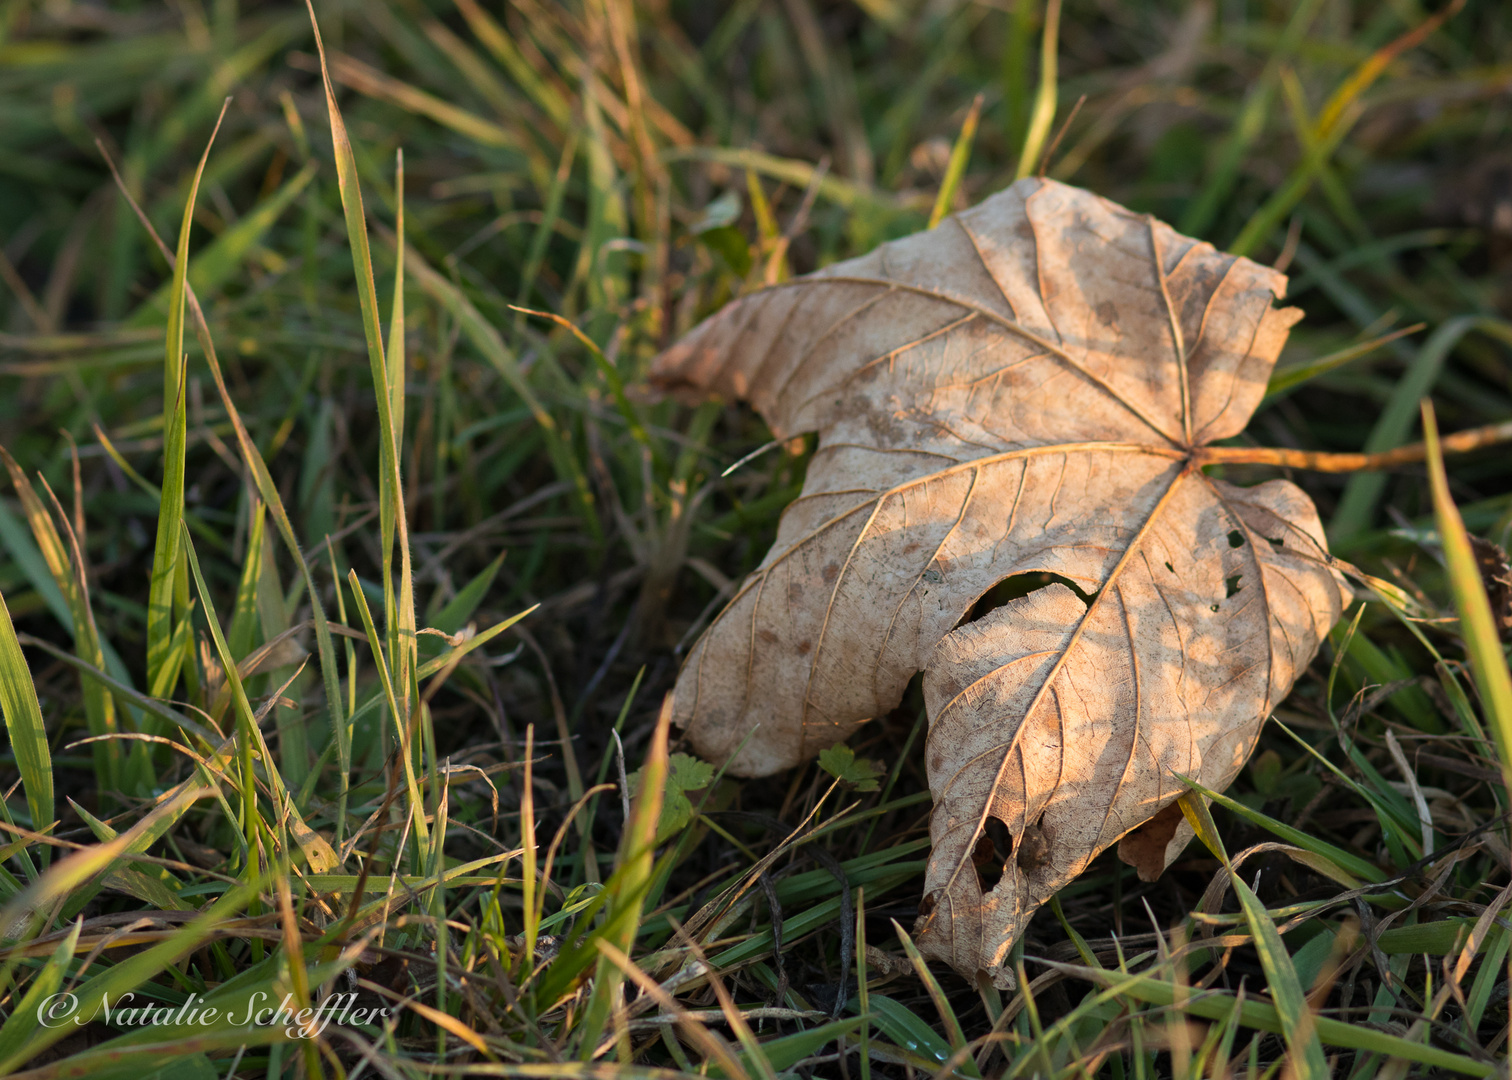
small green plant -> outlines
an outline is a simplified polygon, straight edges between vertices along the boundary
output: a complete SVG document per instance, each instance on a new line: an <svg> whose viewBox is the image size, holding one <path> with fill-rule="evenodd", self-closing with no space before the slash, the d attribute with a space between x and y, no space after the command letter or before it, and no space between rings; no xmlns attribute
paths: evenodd
<svg viewBox="0 0 1512 1080"><path fill-rule="evenodd" d="M715 773L714 766L683 752L670 756L667 769L660 816L656 833L659 844L682 832L692 821L696 810L689 794L696 795L711 784ZM640 769L629 776L629 793L632 798L640 795L645 769Z"/></svg>
<svg viewBox="0 0 1512 1080"><path fill-rule="evenodd" d="M876 762L857 758L854 751L846 744L837 744L821 752L816 759L818 767L857 792L869 792L878 790L879 779L885 772Z"/></svg>

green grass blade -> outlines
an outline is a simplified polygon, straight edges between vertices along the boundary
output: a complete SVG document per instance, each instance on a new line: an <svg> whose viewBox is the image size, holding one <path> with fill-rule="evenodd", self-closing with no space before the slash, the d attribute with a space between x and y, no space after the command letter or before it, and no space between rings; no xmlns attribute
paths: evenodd
<svg viewBox="0 0 1512 1080"><path fill-rule="evenodd" d="M189 284L199 293L213 295L231 280L246 259L264 239L271 228L308 185L318 170L318 166L311 161L272 194L219 236L198 255L188 273ZM137 314L127 321L127 326L156 325L165 311L172 311L172 284L162 287L142 305ZM182 310L179 329L182 333Z"/></svg>
<svg viewBox="0 0 1512 1080"><path fill-rule="evenodd" d="M178 574L178 543L184 510L186 424L184 328L189 245L195 203L201 179L225 111L224 107L197 166L183 213L169 294L164 367L163 422L165 434L164 453L164 474L148 596L146 639L148 680L150 684L167 661Z"/></svg>
<svg viewBox="0 0 1512 1080"><path fill-rule="evenodd" d="M390 462L380 478L380 512L386 616L389 639L389 658L394 670L396 695L404 705L406 719L418 705L415 683L417 656L417 632L410 545L401 471L405 405L405 283L404 166L402 149L396 157L396 208L394 293L382 384L375 386L375 392L388 397L390 425L385 442ZM400 565L397 594L393 582L393 550L397 541ZM423 743L433 745L434 739L427 731ZM418 717L423 726L427 717Z"/></svg>
<svg viewBox="0 0 1512 1080"><path fill-rule="evenodd" d="M0 542L14 564L22 573L26 581L42 599L48 610L61 625L69 625L71 618L70 607L35 542L4 500L0 500Z"/></svg>
<svg viewBox="0 0 1512 1080"><path fill-rule="evenodd" d="M860 1066L861 1080L871 1080L869 1045L873 1020L870 1014L870 997L866 955L865 900L864 887L858 887L855 902L855 968L857 976L857 991L856 1000L863 1023L859 1033Z"/></svg>
<svg viewBox="0 0 1512 1080"><path fill-rule="evenodd" d="M983 93L978 93L969 110L953 148L927 226L932 229L949 213L967 166L977 129L984 98Z"/></svg>
<svg viewBox="0 0 1512 1080"><path fill-rule="evenodd" d="M234 603L231 624L227 634L229 652L239 663L252 651L258 624L257 594L264 568L266 505L252 492L248 492L250 508L245 557Z"/></svg>
<svg viewBox="0 0 1512 1080"><path fill-rule="evenodd" d="M427 626L449 635L458 633L472 616L492 585L508 553L503 551L471 579L443 606L426 616Z"/></svg>
<svg viewBox="0 0 1512 1080"><path fill-rule="evenodd" d="M53 1004L51 999L61 986L69 965L73 958L82 928L81 920L75 922L68 933L60 942L42 969L36 975L28 986L25 994L0 1029L0 1061L8 1059L27 1041L47 1014L48 1006Z"/></svg>
<svg viewBox="0 0 1512 1080"><path fill-rule="evenodd" d="M473 33L510 75L541 109L546 112L560 128L566 129L571 126L573 107L525 57L508 32L483 10L476 0L457 0L457 6Z"/></svg>
<svg viewBox="0 0 1512 1080"><path fill-rule="evenodd" d="M616 367L604 354L598 344L573 322L558 314L511 305L512 309L524 315L532 315L549 320L567 330L589 350L605 380L633 438L658 460L660 456L660 447L653 443L638 412L627 397L623 378Z"/></svg>
<svg viewBox="0 0 1512 1080"><path fill-rule="evenodd" d="M356 162L330 77L325 52L313 6L306 2L318 51L343 213L356 279L364 333L375 386L380 388L386 385L386 363L365 217ZM389 395L382 393L378 399L381 433L385 439L392 439L392 420Z"/></svg>
<svg viewBox="0 0 1512 1080"><path fill-rule="evenodd" d="M1363 342L1357 343L1314 360L1288 366L1275 372L1268 383L1262 405L1268 404L1302 384L1345 365L1383 346L1424 328L1425 324L1418 323Z"/></svg>
<svg viewBox="0 0 1512 1080"><path fill-rule="evenodd" d="M52 577L68 607L75 651L82 661L96 667L104 667L105 659L85 579L79 542L51 490L47 489L69 538L67 544L28 479L4 447L0 447L0 457L9 473L38 547ZM114 701L97 683L85 680L81 686L87 723L92 737L113 734L117 729ZM120 746L106 741L92 746L97 782L103 791L120 790Z"/></svg>
<svg viewBox="0 0 1512 1080"><path fill-rule="evenodd" d="M409 732L403 721L390 670L384 654L382 640L378 633L355 570L350 570L348 577L350 588L366 634L393 722L401 756L415 833L423 850L429 843L429 830L425 820L425 807L416 776Z"/></svg>
<svg viewBox="0 0 1512 1080"><path fill-rule="evenodd" d="M375 393L387 396L389 423L386 446L394 461L393 470L386 470L380 478L381 494L380 522L384 560L385 588L391 588L392 552L396 534L402 537L404 529L404 509L399 467L404 429L406 363L405 359L404 278L405 241L404 224L404 172L403 155L401 149L396 156L395 198L396 202L394 291L381 380L374 385ZM403 617L391 607L388 612L391 659L397 659L399 624ZM400 672L398 681L401 692L406 688L407 670ZM401 557L408 560L407 544ZM399 605L403 607L402 590Z"/></svg>
<svg viewBox="0 0 1512 1080"><path fill-rule="evenodd" d="M1314 181L1361 113L1357 105L1345 114L1344 120L1310 146L1286 180L1251 217L1227 250L1237 256L1249 256L1263 243L1267 241L1294 207L1306 196Z"/></svg>
<svg viewBox="0 0 1512 1080"><path fill-rule="evenodd" d="M1512 344L1512 323L1490 317L1466 315L1446 320L1425 340L1392 393L1362 448L1367 454L1388 450L1407 442L1417 418L1420 400L1432 390L1450 353L1469 332L1477 330ZM1329 527L1330 542L1340 543L1360 535L1370 524L1386 485L1387 475L1382 473L1361 473L1350 476Z"/></svg>
<svg viewBox="0 0 1512 1080"><path fill-rule="evenodd" d="M1285 182L1251 218L1229 249L1231 254L1247 255L1267 239L1325 169L1335 150L1363 111L1360 97L1384 72L1389 64L1403 52L1419 44L1463 4L1463 0L1455 0L1449 6L1385 46L1372 52L1337 88L1304 138L1309 142L1303 158Z"/></svg>
<svg viewBox="0 0 1512 1080"><path fill-rule="evenodd" d="M843 1037L863 1023L866 1018L857 1017L831 1021L811 1029L762 1041L756 1054L742 1048L738 1055L755 1075L772 1075L772 1070L786 1070L803 1060L821 1051L825 1045ZM709 1075L725 1075L716 1065ZM759 1071L755 1059L758 1055L765 1067Z"/></svg>
<svg viewBox="0 0 1512 1080"><path fill-rule="evenodd" d="M4 598L0 595L0 705L17 768L21 776L33 829L46 830L54 820L53 766L45 727L33 680L23 654ZM38 854L45 867L49 850L44 846Z"/></svg>
<svg viewBox="0 0 1512 1080"><path fill-rule="evenodd" d="M1239 177L1246 153L1263 133L1275 92L1277 74L1281 63L1296 50L1321 5L1321 0L1303 0L1295 6L1286 26L1261 75L1248 88L1238 116L1218 152L1216 166L1211 177L1180 219L1177 230L1188 235L1203 236L1212 224Z"/></svg>
<svg viewBox="0 0 1512 1080"><path fill-rule="evenodd" d="M1466 1004L1466 1029L1472 1032L1479 1027L1489 1004L1491 993L1506 970L1506 962L1509 948L1512 944L1512 933L1497 925L1492 932L1493 939L1486 951L1485 958L1473 982Z"/></svg>
<svg viewBox="0 0 1512 1080"><path fill-rule="evenodd" d="M1499 1074L1496 1065L1387 1033L1376 1028L1320 1016L1312 1019L1318 1039L1329 1046L1379 1053L1469 1076L1487 1077ZM1221 1022L1227 1021L1234 1006L1234 994L1210 990L1197 995L1188 987L1142 975L1130 975L1114 969L1090 968L1042 960L1048 966L1101 986L1115 988L1120 996L1164 1007L1172 1006L1180 996L1184 999L1182 1007L1189 1015ZM1239 1007L1240 1023L1251 1029L1284 1035L1285 1024L1275 1005L1247 997Z"/></svg>
<svg viewBox="0 0 1512 1080"><path fill-rule="evenodd" d="M198 778L192 777L162 795L153 809L128 831L123 845L104 870L93 881L70 890L61 910L62 917L70 918L83 910L102 888L106 879L124 871L130 855L144 853L167 834L181 819L197 800L214 790L204 785L214 782L209 769L198 770ZM78 808L89 826L105 844L120 840L120 834L105 824L94 821L82 808Z"/></svg>
<svg viewBox="0 0 1512 1080"><path fill-rule="evenodd" d="M1235 875L1232 882L1246 917L1267 981L1267 985L1283 1025L1283 1035L1290 1051L1290 1063L1300 1080L1328 1080L1330 1074L1300 980L1275 925L1263 905L1242 879Z"/></svg>
<svg viewBox="0 0 1512 1080"><path fill-rule="evenodd" d="M258 890L256 883L235 887L217 900L200 916L186 925L173 937L105 969L84 982L74 992L77 999L76 1015L92 1017L99 1015L107 996L118 1000L122 995L139 989L147 980L201 947L215 932L219 924L239 911L256 898ZM0 1073L8 1072L77 1030L71 1023L38 1030L19 1050L0 1062ZM70 860L62 860L57 867L61 868Z"/></svg>
<svg viewBox="0 0 1512 1080"><path fill-rule="evenodd" d="M1286 842L1327 860L1345 874L1370 882L1382 882L1388 876L1373 864L1336 846L1315 838L1304 832L1250 808L1226 795L1207 788L1187 777L1182 780L1193 790L1215 803L1265 829Z"/></svg>
<svg viewBox="0 0 1512 1080"><path fill-rule="evenodd" d="M204 608L204 613L216 652L223 666L238 716L244 805L248 814L248 845L256 845L256 788L252 760L255 752L262 759L268 784L275 798L275 832L281 834L287 829L303 852L312 871L324 872L334 868L338 861L333 848L325 839L308 827L289 798L287 789L262 738L258 723L220 625L186 527L183 538L185 554Z"/></svg>
<svg viewBox="0 0 1512 1080"><path fill-rule="evenodd" d="M928 1057L937 1063L944 1063L951 1056L951 1048L933 1027L896 999L882 994L870 993L868 1013L876 1027L896 1045ZM859 1000L852 1000L851 1007L859 1007Z"/></svg>
<svg viewBox="0 0 1512 1080"><path fill-rule="evenodd" d="M967 1046L965 1035L958 1019L942 989L909 936L896 920L892 920L895 931L916 972L922 980L939 1016L953 1055L962 1056ZM976 1077L981 1075L973 1058L965 1057L960 1069L968 1076Z"/></svg>
<svg viewBox="0 0 1512 1080"><path fill-rule="evenodd" d="M1057 103L1057 69L1059 26L1061 11L1061 0L1047 0L1041 48L1040 77L1014 179L1022 179L1032 174L1039 164L1055 115Z"/></svg>
<svg viewBox="0 0 1512 1080"><path fill-rule="evenodd" d="M668 741L673 705L669 694L664 703L642 770L642 781L622 837L617 868L604 890L609 896L608 913L602 925L590 937L601 938L628 956L640 926L642 904L654 870L654 846L668 767ZM600 955L578 1042L580 1057L588 1060L597 1049L624 975L608 957Z"/></svg>
<svg viewBox="0 0 1512 1080"><path fill-rule="evenodd" d="M408 724L414 644L414 609L407 581L401 581L401 596L393 596L392 551L397 533L403 562L408 563L408 542L403 520L403 501L400 468L400 430L396 422L396 397L402 410L403 380L403 296L404 251L402 207L402 154L398 160L399 195L399 230L396 241L396 282L393 316L399 321L391 327L386 354L378 307L367 227L355 156L335 95L313 6L307 4L319 56L343 213L357 281L359 302L378 411L380 448L380 515L382 519L385 610L390 649L389 662L401 711L396 713L396 723Z"/></svg>
<svg viewBox="0 0 1512 1080"><path fill-rule="evenodd" d="M515 301L516 306L528 305L547 251L547 246L561 218L563 202L571 175L580 136L575 126L569 134L561 153L556 171L546 197L542 219L533 234ZM468 1L459 0L459 6Z"/></svg>
<svg viewBox="0 0 1512 1080"><path fill-rule="evenodd" d="M1198 835L1228 870L1231 884L1239 900L1265 974L1268 989L1282 1023L1282 1033L1290 1052L1289 1065L1301 1080L1329 1080L1330 1074L1301 981L1276 927L1264 905L1232 868L1206 804L1191 790L1178 799L1183 814L1194 827ZM1180 989L1183 1005L1189 991L1183 985Z"/></svg>
<svg viewBox="0 0 1512 1080"><path fill-rule="evenodd" d="M1433 407L1426 399L1421 406L1428 457L1427 462L1435 517L1448 568L1450 584L1481 705L1500 755L1507 786L1512 788L1512 679L1482 579L1462 518L1451 497L1443 461Z"/></svg>

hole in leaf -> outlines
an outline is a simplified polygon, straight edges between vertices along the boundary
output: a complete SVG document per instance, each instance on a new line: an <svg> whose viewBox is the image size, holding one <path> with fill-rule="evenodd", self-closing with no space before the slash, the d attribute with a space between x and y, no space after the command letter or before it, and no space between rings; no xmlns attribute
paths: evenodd
<svg viewBox="0 0 1512 1080"><path fill-rule="evenodd" d="M971 857L976 871L979 887L983 894L992 890L1000 881L1012 856L1014 844L1012 836L1006 824L996 817L989 817L984 826L984 830L974 846Z"/></svg>
<svg viewBox="0 0 1512 1080"><path fill-rule="evenodd" d="M1175 572L1174 568L1171 562L1167 561L1168 562L1163 563L1168 571L1174 574Z"/></svg>
<svg viewBox="0 0 1512 1080"><path fill-rule="evenodd" d="M989 816L984 827L985 835L991 839L996 857L1005 863L1013 856L1014 848L1014 839L1006 823L994 816Z"/></svg>
<svg viewBox="0 0 1512 1080"><path fill-rule="evenodd" d="M1240 530L1234 529L1229 532L1227 536L1228 541L1231 548L1237 548L1241 546L1245 543L1245 539Z"/></svg>
<svg viewBox="0 0 1512 1080"><path fill-rule="evenodd" d="M1073 581L1063 576L1042 571L1036 571L1014 575L999 582L979 598L957 625L962 625L979 620L991 612L1015 600L1056 583L1062 584L1071 589L1084 604L1090 605L1096 594L1087 594Z"/></svg>
<svg viewBox="0 0 1512 1080"><path fill-rule="evenodd" d="M984 895L991 891L1001 879L1004 866L996 860L991 839L985 835L978 838L970 855L976 875L979 891Z"/></svg>
<svg viewBox="0 0 1512 1080"><path fill-rule="evenodd" d="M1242 575L1237 574L1225 579L1226 591L1226 598L1234 596L1242 587L1240 583L1242 579Z"/></svg>
<svg viewBox="0 0 1512 1080"><path fill-rule="evenodd" d="M1215 613L1220 610L1220 604L1215 603L1210 606L1210 610Z"/></svg>
<svg viewBox="0 0 1512 1080"><path fill-rule="evenodd" d="M1268 542L1277 550L1284 548L1284 538L1279 539L1277 538L1267 538Z"/></svg>

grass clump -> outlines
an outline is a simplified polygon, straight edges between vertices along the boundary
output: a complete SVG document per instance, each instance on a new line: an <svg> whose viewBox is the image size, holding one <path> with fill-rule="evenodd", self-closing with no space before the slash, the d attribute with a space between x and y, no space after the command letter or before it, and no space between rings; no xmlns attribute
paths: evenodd
<svg viewBox="0 0 1512 1080"><path fill-rule="evenodd" d="M1380 581L1343 621L1226 796L1187 802L1205 843L1148 886L1103 858L1030 926L1013 997L928 969L908 941L928 850L917 694L841 758L742 787L679 755L659 708L681 654L767 547L812 448L800 439L752 456L770 437L746 411L649 401L638 389L651 356L732 295L867 250L1040 168L1290 272L1302 323L1252 430L1274 446L1375 451L1508 417L1512 231L1504 63L1512 22L1499 5L1191 4L821 2L326 4L311 14L295 4L93 5L66 0L0 11L0 431L11 487L0 498L0 706L9 733L0 878L0 1074L162 1076L636 1075L635 1070L753 1076L1389 1076L1504 1072L1508 1021L1506 594L1489 547L1512 532L1512 469L1495 450L1388 473L1299 478L1322 508L1336 551ZM336 999L351 1009L326 1027L317 1008Z"/></svg>

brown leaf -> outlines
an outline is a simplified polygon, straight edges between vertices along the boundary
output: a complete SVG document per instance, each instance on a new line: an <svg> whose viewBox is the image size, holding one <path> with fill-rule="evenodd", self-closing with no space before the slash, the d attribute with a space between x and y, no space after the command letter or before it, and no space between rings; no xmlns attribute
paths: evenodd
<svg viewBox="0 0 1512 1080"><path fill-rule="evenodd" d="M701 755L753 777L798 764L895 706L913 674L925 670L933 845L917 942L926 954L1011 985L1005 955L1036 908L1112 843L1149 879L1176 858L1191 833L1179 815L1158 817L1183 790L1178 773L1221 791L1248 757L1262 720L1284 697L1340 614L1345 595L1311 500L1285 480L1241 489L1202 473L1202 447L1240 433L1258 403L1297 309L1273 309L1286 278L1075 188L1030 178L925 232L729 305L659 359L652 375L663 388L708 391L751 400L779 437L820 432L802 495L786 510L771 552L691 652L676 688L676 717ZM1013 598L997 607L977 602L1002 582Z"/></svg>
<svg viewBox="0 0 1512 1080"><path fill-rule="evenodd" d="M1512 566L1505 551L1497 544L1492 541L1472 536L1470 540L1476 563L1489 599L1495 624L1501 640L1506 641L1512 638Z"/></svg>

